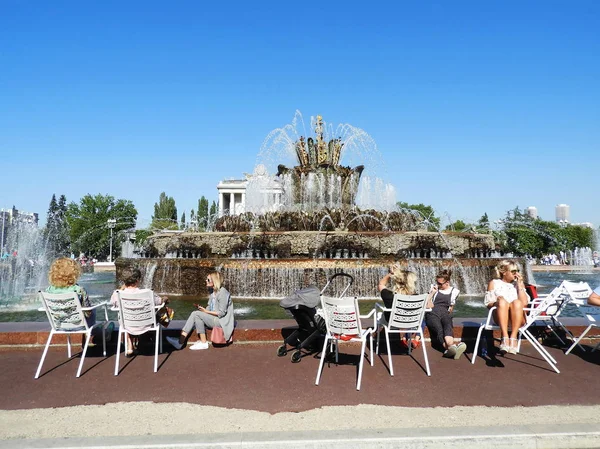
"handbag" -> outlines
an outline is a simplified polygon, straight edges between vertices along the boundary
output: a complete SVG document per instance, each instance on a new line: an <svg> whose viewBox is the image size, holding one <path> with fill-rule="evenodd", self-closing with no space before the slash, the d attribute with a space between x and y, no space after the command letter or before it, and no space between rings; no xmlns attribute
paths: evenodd
<svg viewBox="0 0 600 449"><path fill-rule="evenodd" d="M211 342L214 344L223 345L227 344L227 341L225 340L223 328L216 326L211 330Z"/></svg>
<svg viewBox="0 0 600 449"><path fill-rule="evenodd" d="M156 322L164 327L168 327L173 318L174 314L174 309L170 308L164 304L156 312Z"/></svg>

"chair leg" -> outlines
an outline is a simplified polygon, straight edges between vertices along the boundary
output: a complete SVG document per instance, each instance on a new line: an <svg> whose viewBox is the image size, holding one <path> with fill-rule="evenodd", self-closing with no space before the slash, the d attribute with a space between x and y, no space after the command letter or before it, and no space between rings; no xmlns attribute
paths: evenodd
<svg viewBox="0 0 600 449"><path fill-rule="evenodd" d="M121 348L121 341L122 335L123 333L121 328L119 328L118 333L118 337L116 353L116 358L114 374L116 376L118 375L119 367L119 360Z"/></svg>
<svg viewBox="0 0 600 449"><path fill-rule="evenodd" d="M568 355L572 350L575 346L579 345L580 342L585 336L593 326L593 324L590 324L584 331L575 341L569 348L566 352L565 355Z"/></svg>
<svg viewBox="0 0 600 449"><path fill-rule="evenodd" d="M88 347L91 336L92 329L88 329L90 330L84 335L86 335L86 339L84 347L76 376L76 377L80 377L81 372L84 362Z"/></svg>
<svg viewBox="0 0 600 449"><path fill-rule="evenodd" d="M71 339L69 334L67 334L67 350L68 358L70 359L72 356Z"/></svg>
<svg viewBox="0 0 600 449"><path fill-rule="evenodd" d="M564 346L566 344L550 324L545 325L560 342L560 344Z"/></svg>
<svg viewBox="0 0 600 449"><path fill-rule="evenodd" d="M423 353L426 367L426 371L428 376L431 376L431 374L428 359L425 346L425 341L424 336L421 331L420 333L421 339L421 345L423 349Z"/></svg>
<svg viewBox="0 0 600 449"><path fill-rule="evenodd" d="M155 374L157 372L158 362L158 353L160 342L160 326L158 326L156 331L155 346L154 368L154 370Z"/></svg>
<svg viewBox="0 0 600 449"><path fill-rule="evenodd" d="M46 344L43 352L42 357L38 366L36 373L34 377L36 379L38 378L44 361L47 354L48 349L54 334L54 330L51 330Z"/></svg>
<svg viewBox="0 0 600 449"><path fill-rule="evenodd" d="M364 354L366 343L366 339L363 339L361 343L361 350L359 364L359 370L358 374L357 387L356 386L357 391L360 390L361 382L362 378L362 374L364 358Z"/></svg>
<svg viewBox="0 0 600 449"><path fill-rule="evenodd" d="M162 326L159 325L159 353L163 354L163 343L162 330Z"/></svg>
<svg viewBox="0 0 600 449"><path fill-rule="evenodd" d="M369 334L370 342L370 358L371 366L374 366L374 362L373 343L373 338L372 333Z"/></svg>
<svg viewBox="0 0 600 449"><path fill-rule="evenodd" d="M479 329L476 340L474 350L472 357L471 363L474 364L476 359L478 355L478 350L481 338L481 335L486 325L482 324Z"/></svg>
<svg viewBox="0 0 600 449"><path fill-rule="evenodd" d="M379 348L380 336L381 332L379 331L377 332L376 349L376 354L379 355ZM379 326L378 324L378 328L379 330Z"/></svg>
<svg viewBox="0 0 600 449"><path fill-rule="evenodd" d="M391 352L391 348L389 339L389 335L388 328L384 327L385 334L387 347L388 361L390 373L391 376L394 376L393 366Z"/></svg>
<svg viewBox="0 0 600 449"><path fill-rule="evenodd" d="M525 337L555 371L557 373L561 373L558 369L555 364L556 362L534 337L526 330L522 332Z"/></svg>
<svg viewBox="0 0 600 449"><path fill-rule="evenodd" d="M324 363L324 361L327 355L327 350L329 337L330 336L326 335L321 355L321 359L320 361L316 379L315 385L319 385L320 378L322 371Z"/></svg>
<svg viewBox="0 0 600 449"><path fill-rule="evenodd" d="M103 345L103 356L106 357L106 334L105 330L108 325L108 321L104 323L106 324L100 327L102 333Z"/></svg>
<svg viewBox="0 0 600 449"><path fill-rule="evenodd" d="M558 326L564 330L566 334L570 337L572 341L575 341L576 339L575 337L560 321L552 319L557 323ZM577 346L584 352L586 351L584 347L579 343L577 343Z"/></svg>

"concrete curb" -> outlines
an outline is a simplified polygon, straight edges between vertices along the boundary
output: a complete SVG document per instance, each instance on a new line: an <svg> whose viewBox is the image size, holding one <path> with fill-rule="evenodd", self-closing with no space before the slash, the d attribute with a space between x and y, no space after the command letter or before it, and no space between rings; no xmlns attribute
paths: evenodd
<svg viewBox="0 0 600 449"><path fill-rule="evenodd" d="M165 449L208 449L212 448L225 449L256 449L260 448L313 449L389 449L401 447L407 449L443 448L448 449L477 448L504 449L519 447L536 449L545 448L551 449L560 448L600 448L600 424L579 424L577 425L541 425L506 427L459 427L443 428L439 427L427 428L341 431L248 433L142 436L46 439L8 440L0 441L0 449L84 448L89 449L103 448L126 449L132 448Z"/></svg>

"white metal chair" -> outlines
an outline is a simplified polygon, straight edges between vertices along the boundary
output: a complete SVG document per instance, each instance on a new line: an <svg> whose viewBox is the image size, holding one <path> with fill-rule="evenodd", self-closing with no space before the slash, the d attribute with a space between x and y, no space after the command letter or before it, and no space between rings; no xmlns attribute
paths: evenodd
<svg viewBox="0 0 600 449"><path fill-rule="evenodd" d="M566 306L572 299L561 285L555 288L552 292L546 295L540 295L539 297L532 300L527 310L540 307L544 304L546 306L546 310L542 310L536 317L536 325L540 325L543 324L558 340L564 347L566 343L555 330L557 328L561 329L570 337L574 340L575 339L572 334L560 320L559 317ZM544 303L544 299L549 295L552 295L556 300Z"/></svg>
<svg viewBox="0 0 600 449"><path fill-rule="evenodd" d="M386 340L390 375L394 375L389 337L390 333L404 334L405 333L416 333L420 335L421 339L426 369L427 375L431 376L425 345L425 341L422 328L428 294L416 295L405 295L395 294L391 308L385 308L379 302L374 306L382 312L390 312L389 322L386 322L383 313L378 313L380 318L376 328L383 326ZM380 332L377 336L376 353L379 354L379 348Z"/></svg>
<svg viewBox="0 0 600 449"><path fill-rule="evenodd" d="M525 337L544 359L551 366L555 372L560 373L556 365L557 362L529 331L529 329L545 311L549 310L553 307L557 307L557 302L561 301L560 296L561 291L558 287L545 297L541 298L536 307L528 307L523 310L527 312L525 324L519 328L519 333L518 350L520 351L522 337ZM486 321L481 324L477 336L474 350L472 358L472 364L474 364L477 357L481 336L484 330L489 331L500 330L500 326L496 324L493 319L493 312L497 307L492 307L489 311Z"/></svg>
<svg viewBox="0 0 600 449"><path fill-rule="evenodd" d="M370 343L370 362L372 367L374 363L373 354L373 337L372 339L373 328L369 328L363 329L360 319L373 317L375 313L374 308L368 315L360 315L357 299L356 297L345 297L337 298L321 296L321 302L327 330L326 334L315 384L319 384L320 379L329 344L335 345L336 364L338 360L338 344L341 342L361 342L361 348L358 377L356 386L356 390L360 390L366 342L368 336Z"/></svg>
<svg viewBox="0 0 600 449"><path fill-rule="evenodd" d="M117 349L114 375L117 376L119 372L119 364L121 340L125 333L136 335L140 335L151 331L155 332L155 343L154 372L157 372L158 366L158 353L162 351L162 338L161 327L156 320L156 311L157 307L154 302L154 292L148 289L137 292L117 291L119 324ZM125 336L125 351L127 351L127 340Z"/></svg>
<svg viewBox="0 0 600 449"><path fill-rule="evenodd" d="M80 334L85 335L85 342L76 376L80 377L85 358L87 352L93 329L97 327L102 327L103 351L103 355L106 356L106 338L104 329L109 322L108 319L107 302L103 302L92 307L82 307L77 292L59 293L49 293L40 291L38 295L42 303L49 322L51 326L51 330L35 375L36 380L39 376L52 339L55 334L63 334L67 336L67 350L68 358L72 358L71 343L71 335L76 334ZM105 315L105 322L98 322L91 326L88 326L84 312L104 307Z"/></svg>
<svg viewBox="0 0 600 449"><path fill-rule="evenodd" d="M564 281L561 285L570 297L573 304L575 305L586 320L588 324L587 328L584 331L573 343L568 349L565 354L569 354L575 346L579 346L584 352L586 350L580 344L580 342L593 327L600 327L600 307L588 305L587 300L593 291L587 282L577 282ZM600 344L595 346L592 352L596 350L600 345Z"/></svg>

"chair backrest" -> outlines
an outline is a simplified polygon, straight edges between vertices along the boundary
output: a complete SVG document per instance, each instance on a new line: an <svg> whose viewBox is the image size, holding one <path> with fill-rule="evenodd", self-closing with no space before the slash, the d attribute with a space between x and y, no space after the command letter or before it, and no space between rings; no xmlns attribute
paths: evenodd
<svg viewBox="0 0 600 449"><path fill-rule="evenodd" d="M571 298L573 300L581 300L587 304L587 300L593 291L587 282L579 282L563 281L560 285Z"/></svg>
<svg viewBox="0 0 600 449"><path fill-rule="evenodd" d="M533 308L528 312L527 317L528 321L534 320L541 315L557 317L559 316L569 299L568 295L566 295L563 289L560 286L553 289L548 295L544 296L538 297Z"/></svg>
<svg viewBox="0 0 600 449"><path fill-rule="evenodd" d="M65 332L86 331L88 327L81 305L79 297L76 292L58 293L50 293L39 291L38 295L43 304L50 324L54 331L60 331Z"/></svg>
<svg viewBox="0 0 600 449"><path fill-rule="evenodd" d="M321 296L321 302L323 309L323 313L326 324L327 332L332 335L361 335L362 329L359 314L358 302L356 297L348 297L336 298L325 296Z"/></svg>
<svg viewBox="0 0 600 449"><path fill-rule="evenodd" d="M388 322L391 329L410 330L418 330L421 326L425 311L427 294L417 295L407 295L395 294L391 309L390 317Z"/></svg>
<svg viewBox="0 0 600 449"><path fill-rule="evenodd" d="M143 328L149 329L156 328L156 310L154 306L154 293L151 289L147 289L137 292L117 291L119 312L119 324L124 330L133 329L137 331Z"/></svg>
<svg viewBox="0 0 600 449"><path fill-rule="evenodd" d="M563 281L561 286L589 323L600 323L600 307L588 305L587 300L593 291L587 282L579 282Z"/></svg>

